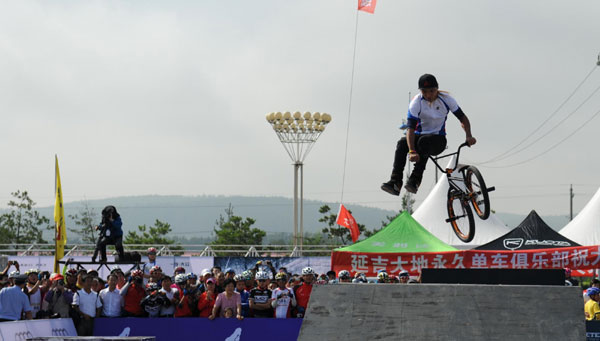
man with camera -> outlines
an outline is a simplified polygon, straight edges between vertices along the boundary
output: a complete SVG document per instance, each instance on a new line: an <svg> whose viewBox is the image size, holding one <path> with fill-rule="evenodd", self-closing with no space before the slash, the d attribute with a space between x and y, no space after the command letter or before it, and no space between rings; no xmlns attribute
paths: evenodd
<svg viewBox="0 0 600 341"><path fill-rule="evenodd" d="M100 262L107 262L106 249L106 245L114 245L120 259L124 259L124 251L122 241L123 232L122 229L122 221L119 214L114 206L106 206L102 211L102 221L100 225L96 226L96 230L100 230L100 233L94 253L92 258L92 262L96 262L96 258L99 252L100 254Z"/></svg>
<svg viewBox="0 0 600 341"><path fill-rule="evenodd" d="M60 318L68 318L70 317L69 313L74 294L66 288L64 277L60 274L55 273L50 277L51 287L44 297L44 301L42 307L43 317Z"/></svg>
<svg viewBox="0 0 600 341"><path fill-rule="evenodd" d="M143 317L144 311L141 306L140 303L146 295L143 283L143 272L140 270L134 270L129 278L128 282L120 291L121 296L123 296L124 302L123 317Z"/></svg>

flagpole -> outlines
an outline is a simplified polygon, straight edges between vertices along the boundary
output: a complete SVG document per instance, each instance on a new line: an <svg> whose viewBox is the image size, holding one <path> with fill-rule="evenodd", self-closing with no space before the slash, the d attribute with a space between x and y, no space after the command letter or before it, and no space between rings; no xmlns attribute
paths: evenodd
<svg viewBox="0 0 600 341"><path fill-rule="evenodd" d="M55 244L54 271L55 273L59 273L58 252L58 248L57 231L56 220L55 223L55 227L54 234L55 234L54 238ZM55 178L54 197L56 200L57 180L57 169L58 165L57 156L55 153Z"/></svg>

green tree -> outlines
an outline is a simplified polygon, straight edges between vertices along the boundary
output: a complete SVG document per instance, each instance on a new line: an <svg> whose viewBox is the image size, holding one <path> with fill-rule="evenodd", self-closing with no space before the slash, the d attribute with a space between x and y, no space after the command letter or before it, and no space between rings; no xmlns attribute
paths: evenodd
<svg viewBox="0 0 600 341"><path fill-rule="evenodd" d="M23 244L28 243L45 243L42 237L42 233L43 229L53 229L48 218L42 215L34 208L36 204L29 196L27 191L18 191L10 193L14 199L8 202L9 212L5 213L0 216L0 241L3 243Z"/></svg>
<svg viewBox="0 0 600 341"><path fill-rule="evenodd" d="M324 205L319 208L319 213L324 214L318 221L327 224L321 231L331 240L340 242L340 244L346 245L352 241L350 231L348 228L341 226L337 225L337 214L332 213L328 214L331 210L328 205ZM364 224L357 223L359 229L360 235L365 234L367 230ZM348 212L352 213L351 211Z"/></svg>
<svg viewBox="0 0 600 341"><path fill-rule="evenodd" d="M234 215L233 208L230 203L229 208L225 209L226 216L221 215L217 221L214 230L217 238L210 244L217 245L261 245L266 232L258 228L250 228L255 222L255 220L246 216L245 220L241 217Z"/></svg>
<svg viewBox="0 0 600 341"><path fill-rule="evenodd" d="M78 228L68 228L69 231L74 233L80 236L83 243L92 244L96 244L95 228L97 220L97 214L86 200L83 205L78 214L72 215L68 215L70 219L72 219Z"/></svg>
<svg viewBox="0 0 600 341"><path fill-rule="evenodd" d="M174 240L167 237L166 238L167 234L171 232L170 224L161 221L156 219L154 226L141 225L137 227L139 229L136 231L129 231L123 241L124 244L142 244L165 245L170 245L175 243Z"/></svg>

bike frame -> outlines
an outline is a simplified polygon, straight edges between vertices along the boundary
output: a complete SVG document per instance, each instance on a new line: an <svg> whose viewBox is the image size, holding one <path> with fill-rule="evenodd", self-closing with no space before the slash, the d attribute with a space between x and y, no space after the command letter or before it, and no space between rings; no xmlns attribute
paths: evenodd
<svg viewBox="0 0 600 341"><path fill-rule="evenodd" d="M429 157L440 171L446 175L448 179L449 184L451 188L459 193L465 194L465 191L458 186L457 182L464 182L464 178L462 176L460 177L452 176L452 173L458 168L460 152L462 147L468 146L468 142L465 142L459 146L456 152L444 155L437 157L429 156ZM455 163L453 168L447 168L445 169L440 166L437 160L453 156L456 155Z"/></svg>

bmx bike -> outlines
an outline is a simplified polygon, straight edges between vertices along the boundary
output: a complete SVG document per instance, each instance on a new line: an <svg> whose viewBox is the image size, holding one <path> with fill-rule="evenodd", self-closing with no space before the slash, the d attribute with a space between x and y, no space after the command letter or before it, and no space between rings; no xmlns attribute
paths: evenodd
<svg viewBox="0 0 600 341"><path fill-rule="evenodd" d="M429 156L439 170L447 176L449 187L447 198L447 206L448 218L446 222L450 223L455 234L462 241L467 243L473 240L475 233L475 222L473 213L471 207L481 219L486 220L490 214L490 202L488 193L495 190L495 187L487 187L483 178L480 172L475 166L458 164L461 148L469 145L465 142L459 146L456 152L437 157ZM438 160L456 155L454 166L451 168L443 168L439 165Z"/></svg>

